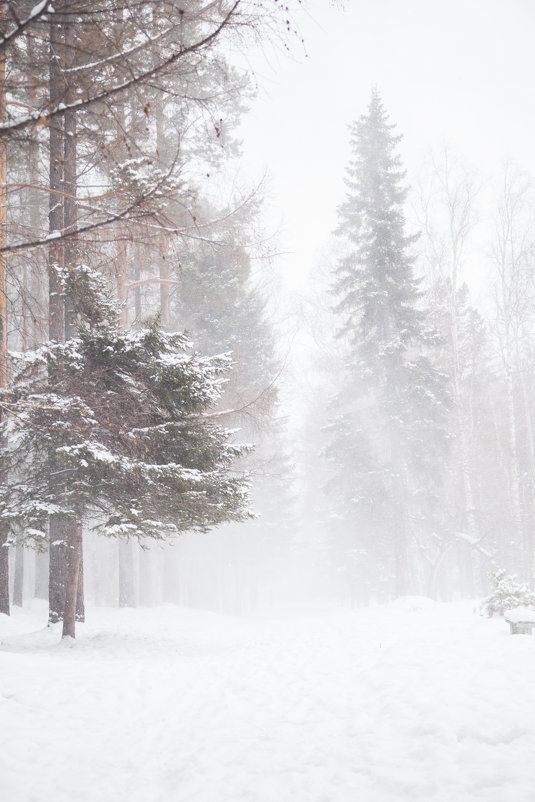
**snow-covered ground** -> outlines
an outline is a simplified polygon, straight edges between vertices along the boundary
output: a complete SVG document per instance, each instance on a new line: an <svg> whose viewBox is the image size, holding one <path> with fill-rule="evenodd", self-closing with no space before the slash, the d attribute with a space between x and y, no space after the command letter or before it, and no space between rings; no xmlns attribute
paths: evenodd
<svg viewBox="0 0 535 802"><path fill-rule="evenodd" d="M533 802L535 798L535 637L509 634L505 621L480 618L469 604L435 604L421 600L404 599L387 606L355 611L321 607L289 610L276 616L241 619L172 607L124 611L91 608L74 646L59 643L59 630L42 629L47 612L40 606L0 619L0 798L4 802L398 802Z"/></svg>

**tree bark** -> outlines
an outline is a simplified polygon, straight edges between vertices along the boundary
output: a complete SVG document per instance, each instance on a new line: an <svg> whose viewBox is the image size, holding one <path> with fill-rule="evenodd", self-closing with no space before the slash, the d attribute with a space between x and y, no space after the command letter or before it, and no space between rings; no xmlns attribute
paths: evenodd
<svg viewBox="0 0 535 802"><path fill-rule="evenodd" d="M118 548L118 571L119 593L119 607L136 607L136 597L134 585L134 561L133 544L127 541L120 540ZM126 242L120 240L117 244L116 265L116 277L118 298L120 303L120 325L122 330L126 332L128 325L128 312L127 301L128 297L127 284L127 257Z"/></svg>
<svg viewBox="0 0 535 802"><path fill-rule="evenodd" d="M76 168L77 164L76 117L74 112L69 112L65 117L63 193L65 193L63 200L64 230L69 231L75 230L77 221L76 196L77 181ZM70 339L76 335L75 304L72 290L65 295L65 340ZM73 236L65 240L64 249L64 264L67 271L71 269L76 263L78 258L77 243Z"/></svg>
<svg viewBox="0 0 535 802"><path fill-rule="evenodd" d="M118 549L118 575L119 607L136 607L136 600L134 573L134 557L133 544L124 540L119 540ZM119 322L121 330L126 332L128 328L128 252L125 228L119 225L115 267L117 296L120 308L119 315ZM124 139L126 127L125 101L121 99L116 108L117 122L117 157L120 162L126 157L126 151L124 145ZM123 14L122 9L117 11L119 27L121 26Z"/></svg>
<svg viewBox="0 0 535 802"><path fill-rule="evenodd" d="M0 614L10 615L9 594L9 555L6 536L2 534L0 537Z"/></svg>
<svg viewBox="0 0 535 802"><path fill-rule="evenodd" d="M64 118L60 116L56 118L49 128L49 186L52 191L49 197L49 233L63 232L64 226L63 202L60 194L63 190L64 128ZM49 339L58 342L64 341L65 321L64 296L62 286L57 272L64 268L64 245L62 239L55 243L53 239L49 254ZM60 103L64 96L61 61L62 26L58 24L51 24L50 35L49 94L51 103Z"/></svg>
<svg viewBox="0 0 535 802"><path fill-rule="evenodd" d="M82 556L82 545L83 541L82 532L82 526L81 522L69 522L67 536L67 545L65 555L65 573L66 577L65 588L65 602L63 614L63 623L62 638L69 637L75 638L75 632L77 601L79 579Z"/></svg>
<svg viewBox="0 0 535 802"><path fill-rule="evenodd" d="M0 614L10 615L9 594L9 555L7 543L7 537L4 535L0 535Z"/></svg>
<svg viewBox="0 0 535 802"><path fill-rule="evenodd" d="M49 624L58 623L62 618L65 598L64 575L65 535L65 522L58 516L51 516L49 523L50 551L49 558L49 589L48 593L49 599Z"/></svg>
<svg viewBox="0 0 535 802"><path fill-rule="evenodd" d="M72 534L79 526L52 515L50 522L50 543L49 620L52 624L64 618L67 608L74 604L73 617L83 622L85 615L83 593L83 581L78 582L83 570L83 539ZM76 195L77 185L77 156L76 111L71 109L55 120L50 131L50 188L61 194L50 194L49 231L76 231L77 219ZM51 340L64 341L76 335L76 312L73 291L65 293L58 272L71 270L78 258L76 237L70 237L52 246L50 254L49 313L49 335ZM60 24L51 26L49 90L51 103L64 102L68 104L71 94L65 80L65 70L73 66L76 42L73 19L66 14ZM75 561L72 557L71 542L75 544L77 552ZM76 569L76 577L70 574ZM71 623L67 627L70 635Z"/></svg>
<svg viewBox="0 0 535 802"><path fill-rule="evenodd" d="M7 257L4 250L0 254L0 389L7 389ZM7 248L7 143L4 138L0 143L0 248ZM9 571L7 534L0 532L0 612L9 616ZM4 56L0 60L0 122L4 122L6 118L6 64ZM0 482L7 484L7 473L4 466L0 462ZM4 4L2 4L1 17L5 16Z"/></svg>
<svg viewBox="0 0 535 802"><path fill-rule="evenodd" d="M134 281L135 285L134 292L135 325L140 327L142 316L141 289L139 284L141 277L141 248L138 242L136 243L134 269Z"/></svg>
<svg viewBox="0 0 535 802"><path fill-rule="evenodd" d="M79 623L85 623L85 606L84 583L84 566L83 543L83 536L80 548L81 553L80 558L80 564L78 574L77 594L76 613L76 621Z"/></svg>
<svg viewBox="0 0 535 802"><path fill-rule="evenodd" d="M77 225L77 146L76 111L70 110L64 115L63 157L63 206L64 228L66 232L75 232ZM79 552L76 563L76 606L75 617L78 622L85 621L84 585L83 580L83 547L82 524L71 525L81 528L80 535L76 537L76 547ZM74 67L76 46L75 22L70 15L64 23L63 65L66 70ZM65 339L68 340L76 336L76 314L75 291L73 287L65 295ZM69 237L64 243L64 264L67 271L73 269L79 259L77 237ZM75 565L72 559L67 559L65 569L65 611L68 604L67 591L75 580L69 574ZM74 93L66 85L66 103L68 104L74 100ZM68 528L69 532L68 539L72 537L69 523Z"/></svg>
<svg viewBox="0 0 535 802"><path fill-rule="evenodd" d="M62 232L64 227L63 203L60 194L54 193L63 191L64 121L61 115L52 120L49 131L49 184L51 191L49 198L49 233ZM60 517L52 515L49 522L50 557L49 564L49 623L56 623L61 620L64 601L64 525ZM64 244L62 240L52 242L49 252L49 340L62 343L65 332L65 310L64 295L59 273L64 268ZM63 33L61 24L52 24L50 28L49 67L49 94L51 104L56 104L64 100L63 76L61 66L61 48ZM55 454L50 454L51 474L55 467Z"/></svg>
<svg viewBox="0 0 535 802"><path fill-rule="evenodd" d="M161 280L160 287L160 314L161 324L164 329L168 329L170 322L170 267L168 257L169 245L167 233L162 230L159 235L158 239L159 263L159 276ZM156 104L156 133L157 157L160 161L160 166L163 166L163 159L165 147L164 132L164 117L163 102L161 97Z"/></svg>

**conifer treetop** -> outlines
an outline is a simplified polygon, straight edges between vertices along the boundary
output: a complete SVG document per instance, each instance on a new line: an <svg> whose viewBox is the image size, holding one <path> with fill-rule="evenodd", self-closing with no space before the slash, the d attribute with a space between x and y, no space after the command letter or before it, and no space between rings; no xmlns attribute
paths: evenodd
<svg viewBox="0 0 535 802"><path fill-rule="evenodd" d="M340 223L336 233L344 237L348 245L347 251L337 267L334 287L338 300L336 309L344 321L338 334L345 337L369 359L376 360L386 355L397 357L420 335L422 318L417 306L420 295L419 282L414 276L414 258L410 250L418 235L406 235L403 205L407 192L404 182L405 174L396 148L401 138L393 133L395 126L390 124L379 93L374 88L367 112L351 126L352 157L346 175L347 197L339 208Z"/></svg>

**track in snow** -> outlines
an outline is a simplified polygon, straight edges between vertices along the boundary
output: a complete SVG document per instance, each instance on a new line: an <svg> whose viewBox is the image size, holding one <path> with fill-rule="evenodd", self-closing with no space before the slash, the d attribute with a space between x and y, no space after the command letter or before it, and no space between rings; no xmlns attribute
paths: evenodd
<svg viewBox="0 0 535 802"><path fill-rule="evenodd" d="M23 612L10 619L0 616L0 801L8 802L404 802L532 802L535 798L535 638L509 635L503 620L483 620L466 604L451 605L405 599L383 607L350 612L312 606L277 618L239 619L172 607L129 611L89 609L90 623L82 626L74 649L59 643L59 630L41 630L44 611Z"/></svg>

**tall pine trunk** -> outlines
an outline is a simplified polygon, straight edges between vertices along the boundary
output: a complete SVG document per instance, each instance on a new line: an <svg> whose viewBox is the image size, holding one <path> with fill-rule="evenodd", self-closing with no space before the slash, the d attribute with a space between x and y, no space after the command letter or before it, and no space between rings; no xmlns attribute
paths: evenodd
<svg viewBox="0 0 535 802"><path fill-rule="evenodd" d="M134 558L134 547L132 542L120 539L118 546L118 595L120 607L136 607L136 602ZM129 323L128 316L128 248L125 228L119 225L117 230L118 236L116 255L115 268L117 296L120 308L119 322L122 331L127 331ZM126 124L125 101L121 98L117 102L116 110L117 126L117 139L118 143L117 154L118 161L122 161L126 156L125 140ZM118 25L122 26L123 10L117 9Z"/></svg>
<svg viewBox="0 0 535 802"><path fill-rule="evenodd" d="M135 247L134 264L134 307L135 325L138 326L141 324L142 316L142 310L141 289L140 285L141 277L141 267L142 249L139 243L136 243Z"/></svg>
<svg viewBox="0 0 535 802"><path fill-rule="evenodd" d="M118 567L119 603L120 607L136 607L134 560L134 551L132 542L120 540L118 547ZM117 244L116 259L116 277L117 293L120 305L120 325L122 330L126 331L128 327L128 307L127 256L127 245L125 237L125 232L119 231L119 240ZM124 110L122 110L122 120L124 126ZM118 113L121 114L121 107Z"/></svg>
<svg viewBox="0 0 535 802"><path fill-rule="evenodd" d="M74 235L77 225L77 207L76 203L77 185L77 144L76 111L70 110L64 115L64 130L63 151L64 155L63 184L63 207L65 233L72 235L65 239L64 250L64 263L67 271L73 270L80 258L77 241ZM77 549L76 559L73 561L71 551L67 552L65 576L65 606L64 623L69 601L66 594L74 582L74 577L70 575L70 571L76 571L75 593L75 620L82 623L85 619L85 609L83 587L83 548L82 523L68 521L67 542ZM69 17L65 21L64 29L63 64L67 70L73 67L76 44L76 37L73 18ZM76 318L74 288L65 295L65 339L68 340L76 336ZM65 99L67 103L76 100L67 83ZM65 622L63 635L65 636Z"/></svg>
<svg viewBox="0 0 535 802"><path fill-rule="evenodd" d="M50 549L49 554L49 585L48 589L49 609L49 614L48 619L50 624L58 623L62 619L65 595L64 580L64 566L65 544L65 522L60 516L54 515L50 517L49 524Z"/></svg>
<svg viewBox="0 0 535 802"><path fill-rule="evenodd" d="M82 549L83 539L81 522L74 522L68 527L67 541L65 553L65 599L63 615L63 623L62 638L69 637L75 638L75 630L79 579L82 557Z"/></svg>
<svg viewBox="0 0 535 802"><path fill-rule="evenodd" d="M28 266L25 260L22 269L22 292L21 305L22 327L22 351L25 352L35 344L35 340L30 305L28 300L32 294L30 276ZM14 580L13 587L13 606L23 607L24 594L25 550L21 544L16 546L15 555ZM31 177L31 184L37 186L39 182L38 175L38 144L32 140L28 152L27 169ZM39 232L39 210L30 190L27 194L28 214L31 232ZM25 199L21 197L21 205Z"/></svg>
<svg viewBox="0 0 535 802"><path fill-rule="evenodd" d="M49 185L51 191L49 197L49 232L63 232L64 222L63 199L61 195L63 189L64 121L62 116L58 115L51 122L49 129ZM49 522L50 555L49 566L49 623L56 623L61 620L64 601L64 522L59 515L51 515ZM65 309L63 289L59 274L64 268L64 250L63 241L53 239L49 252L49 339L54 342L63 342L65 332ZM60 23L50 25L49 64L49 100L52 107L64 101L64 86L61 60L63 31ZM50 454L50 472L52 483L56 467L55 454Z"/></svg>
<svg viewBox="0 0 535 802"><path fill-rule="evenodd" d="M158 238L160 291L160 317L163 328L168 330L170 322L170 298L171 276L168 255L169 246L168 237L165 231L161 231ZM160 167L163 168L165 146L164 131L164 119L163 100L159 98L155 108L156 124L156 141L157 151L156 155L160 162Z"/></svg>
<svg viewBox="0 0 535 802"><path fill-rule="evenodd" d="M0 254L0 389L7 389L7 257L4 249ZM7 245L7 141L3 137L0 141L0 248L5 249ZM0 532L0 613L9 615L9 569L7 535ZM6 92L5 88L6 68L5 57L1 57L0 62L0 122L4 122L6 118ZM7 483L7 470L0 460L0 482ZM2 7L2 16L4 16L4 11Z"/></svg>
<svg viewBox="0 0 535 802"><path fill-rule="evenodd" d="M52 243L49 255L49 339L60 343L75 335L75 304L71 293L65 294L60 275L72 269L78 258L76 238L71 234L76 230L77 217L76 206L77 163L76 113L68 110L64 115L55 117L50 125L49 144L49 179L51 191L49 205L49 231L72 235ZM62 619L67 605L71 616L72 599L67 594L74 595L73 621L84 620L83 583L78 580L83 563L81 534L77 523L53 514L49 521L50 550L49 573L49 623L55 623ZM60 22L51 26L49 53L49 100L52 107L69 101L69 92L64 71L74 64L75 37L73 20L65 15ZM51 454L51 482L56 466L55 455ZM74 626L68 624L68 634L74 636ZM73 547L77 553L73 559Z"/></svg>

